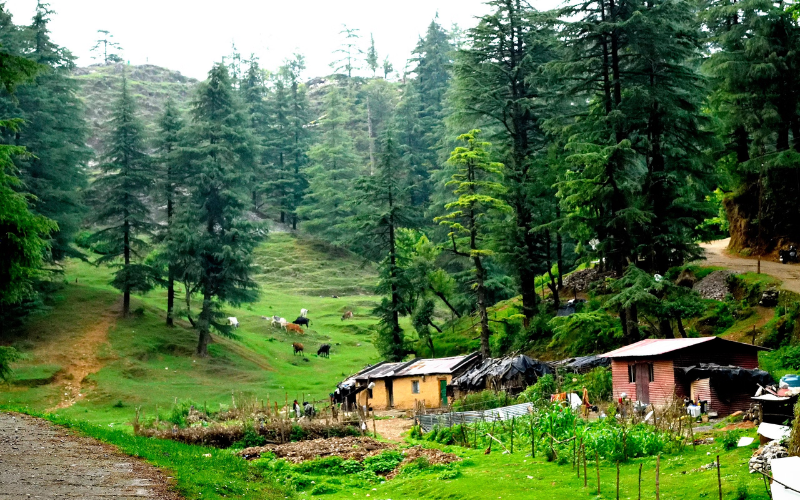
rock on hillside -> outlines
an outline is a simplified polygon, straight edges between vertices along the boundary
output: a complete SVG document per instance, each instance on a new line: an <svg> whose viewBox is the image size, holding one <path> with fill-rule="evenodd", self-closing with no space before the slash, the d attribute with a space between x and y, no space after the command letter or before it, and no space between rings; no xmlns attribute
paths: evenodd
<svg viewBox="0 0 800 500"><path fill-rule="evenodd" d="M187 109L191 93L198 80L181 75L179 72L152 65L125 66L130 87L137 100L141 117L149 134L155 133L157 121L168 98L172 97L179 108ZM102 153L103 139L107 129L106 123L109 119L113 104L118 95L123 69L123 64L95 65L74 70L74 75L81 84L80 96L86 105L87 115L91 131L88 143L98 153Z"/></svg>

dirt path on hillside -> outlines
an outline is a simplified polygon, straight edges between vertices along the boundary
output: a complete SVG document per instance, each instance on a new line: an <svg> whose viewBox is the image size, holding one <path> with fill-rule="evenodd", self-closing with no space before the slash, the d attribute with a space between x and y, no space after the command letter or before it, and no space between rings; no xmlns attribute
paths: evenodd
<svg viewBox="0 0 800 500"><path fill-rule="evenodd" d="M168 479L157 469L137 459L121 454L112 447L89 438L78 436L48 422L24 415L0 413L0 500L35 498L79 498L85 500L150 498L164 500L180 500L179 496L170 490Z"/></svg>
<svg viewBox="0 0 800 500"><path fill-rule="evenodd" d="M757 260L753 258L746 258L728 254L726 250L730 239L723 239L701 244L701 246L705 251L706 261L700 263L706 265L724 267L734 271L743 272L757 272ZM761 272L783 281L782 288L793 292L800 293L800 265L792 264L783 264L773 261L761 260Z"/></svg>
<svg viewBox="0 0 800 500"><path fill-rule="evenodd" d="M412 419L404 418L391 418L389 419L381 419L375 421L375 427L379 436L391 441L399 442L403 442L403 438L402 434L408 431L412 427L413 421Z"/></svg>
<svg viewBox="0 0 800 500"><path fill-rule="evenodd" d="M36 356L42 359L52 360L62 366L52 383L62 387L60 393L61 401L49 411L70 407L77 401L84 397L83 390L84 379L89 375L97 372L103 367L104 362L99 355L101 346L108 342L108 335L121 311L114 309L103 312L96 321L80 335L63 343L49 343L36 351Z"/></svg>

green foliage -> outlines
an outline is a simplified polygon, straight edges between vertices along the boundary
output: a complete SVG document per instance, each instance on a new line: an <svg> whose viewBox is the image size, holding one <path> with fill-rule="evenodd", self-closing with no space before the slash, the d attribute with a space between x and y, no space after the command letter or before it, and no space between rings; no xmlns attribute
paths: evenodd
<svg viewBox="0 0 800 500"><path fill-rule="evenodd" d="M242 438L238 441L234 442L231 446L233 448L245 448L261 446L265 445L267 441L266 437L259 434L252 429L246 429Z"/></svg>
<svg viewBox="0 0 800 500"><path fill-rule="evenodd" d="M515 400L503 391L497 392L489 390L485 390L479 392L469 393L454 402L452 406L453 411L479 411L506 406L513 403Z"/></svg>
<svg viewBox="0 0 800 500"><path fill-rule="evenodd" d="M554 317L550 323L553 328L553 335L551 345L562 343L568 345L568 354L575 356L605 351L617 344L622 335L621 329L618 321L603 310L597 310L573 314L562 317Z"/></svg>
<svg viewBox="0 0 800 500"><path fill-rule="evenodd" d="M11 367L12 363L19 360L22 356L21 353L12 347L6 346L0 346L0 381L5 382L9 381L13 374Z"/></svg>
<svg viewBox="0 0 800 500"><path fill-rule="evenodd" d="M782 365L795 370L800 370L800 345L793 346L787 346L780 349L778 353L779 357L779 360Z"/></svg>
<svg viewBox="0 0 800 500"><path fill-rule="evenodd" d="M565 381L561 391L581 393L583 386L587 388L591 402L595 403L603 401L610 401L612 394L612 376L611 369L607 367L597 367L584 374L564 374Z"/></svg>
<svg viewBox="0 0 800 500"><path fill-rule="evenodd" d="M365 470L373 472L377 474L392 472L403 460L403 456L401 452L393 450L389 450L376 455L365 458L363 462L363 466Z"/></svg>
<svg viewBox="0 0 800 500"><path fill-rule="evenodd" d="M741 433L737 431L727 431L723 432L719 438L722 445L725 450L730 450L736 447L739 439L741 437Z"/></svg>
<svg viewBox="0 0 800 500"><path fill-rule="evenodd" d="M557 388L555 378L550 374L545 374L538 379L536 383L528 387L520 396L521 400L533 402L540 402L549 401L550 395L557 392Z"/></svg>

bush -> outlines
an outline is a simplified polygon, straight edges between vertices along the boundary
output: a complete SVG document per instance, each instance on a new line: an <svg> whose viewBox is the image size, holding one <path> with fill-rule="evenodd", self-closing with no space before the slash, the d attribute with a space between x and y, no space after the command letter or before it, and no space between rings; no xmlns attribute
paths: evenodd
<svg viewBox="0 0 800 500"><path fill-rule="evenodd" d="M720 439L725 450L730 450L736 448L738 441L740 437L740 433L736 431L729 431L722 434Z"/></svg>
<svg viewBox="0 0 800 500"><path fill-rule="evenodd" d="M321 495L333 493L337 492L339 489L327 483L323 483L321 484L317 484L311 491L311 495Z"/></svg>
<svg viewBox="0 0 800 500"><path fill-rule="evenodd" d="M513 404L514 400L510 395L502 391L496 393L490 390L484 390L484 391L468 394L462 398L454 402L452 406L454 411L476 411L492 409Z"/></svg>
<svg viewBox="0 0 800 500"><path fill-rule="evenodd" d="M413 439L422 439L423 437L420 426L414 425L411 429L409 433L409 437Z"/></svg>
<svg viewBox="0 0 800 500"><path fill-rule="evenodd" d="M13 373L10 364L22 358L22 355L16 349L12 347L0 346L0 381L6 381L10 379Z"/></svg>
<svg viewBox="0 0 800 500"><path fill-rule="evenodd" d="M393 471L403 460L402 452L390 450L377 455L365 458L363 464L365 470L376 473L387 473Z"/></svg>
<svg viewBox="0 0 800 500"><path fill-rule="evenodd" d="M295 470L306 473L325 473L331 475L343 474L342 465L344 461L341 457L335 456L330 456L301 463L295 466Z"/></svg>
<svg viewBox="0 0 800 500"><path fill-rule="evenodd" d="M557 391L555 380L551 374L546 374L538 379L536 383L528 387L520 396L519 400L528 402L545 401L549 401L551 395Z"/></svg>
<svg viewBox="0 0 800 500"><path fill-rule="evenodd" d="M251 428L246 429L242 438L232 444L232 448L245 448L261 446L265 445L267 442L266 437L260 435Z"/></svg>
<svg viewBox="0 0 800 500"><path fill-rule="evenodd" d="M778 359L781 365L785 367L790 368L795 370L800 369L800 344L795 346L788 346L781 349L778 355Z"/></svg>

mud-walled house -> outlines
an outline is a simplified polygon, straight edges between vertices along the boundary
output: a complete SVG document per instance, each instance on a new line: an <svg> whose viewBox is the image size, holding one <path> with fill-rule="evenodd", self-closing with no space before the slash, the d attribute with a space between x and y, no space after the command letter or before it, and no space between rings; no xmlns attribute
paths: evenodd
<svg viewBox="0 0 800 500"><path fill-rule="evenodd" d="M675 398L705 401L709 410L723 416L739 410L747 410L759 384L763 386L774 382L768 373L758 369L758 352L764 348L714 337L666 339L647 339L601 355L611 359L614 398L618 400L624 392L631 400L644 404L665 405Z"/></svg>
<svg viewBox="0 0 800 500"><path fill-rule="evenodd" d="M369 406L372 410L385 410L389 409L412 410L418 402L424 404L426 408L437 408L449 406L447 387L453 379L481 360L478 352L467 355L442 358L420 359L397 363L383 362L366 368L339 384L334 395L334 401L349 405Z"/></svg>

